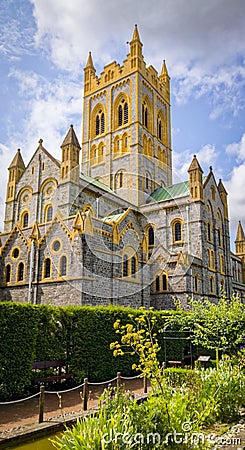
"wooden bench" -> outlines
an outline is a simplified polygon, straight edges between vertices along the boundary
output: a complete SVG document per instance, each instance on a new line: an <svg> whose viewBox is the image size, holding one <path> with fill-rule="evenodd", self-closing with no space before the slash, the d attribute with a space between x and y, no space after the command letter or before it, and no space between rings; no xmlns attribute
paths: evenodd
<svg viewBox="0 0 245 450"><path fill-rule="evenodd" d="M35 373L35 382L37 383L41 383L58 382L64 380L72 380L74 376L74 374L68 372L68 367L64 360L53 360L51 361L43 361L33 362L32 365L32 369ZM48 369L53 369L52 374L48 374L44 376L43 371L50 370Z"/></svg>
<svg viewBox="0 0 245 450"><path fill-rule="evenodd" d="M181 367L182 367L182 362L180 361L168 361L169 366L172 367L176 367L174 368Z"/></svg>

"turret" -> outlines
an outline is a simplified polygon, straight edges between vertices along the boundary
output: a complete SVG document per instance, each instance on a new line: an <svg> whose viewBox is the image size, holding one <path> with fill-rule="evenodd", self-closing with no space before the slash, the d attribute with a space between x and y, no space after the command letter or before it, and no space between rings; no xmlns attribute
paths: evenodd
<svg viewBox="0 0 245 450"><path fill-rule="evenodd" d="M236 238L235 243L235 252L237 256L241 258L242 262L242 282L245 283L245 237L243 228L241 222L239 221Z"/></svg>
<svg viewBox="0 0 245 450"><path fill-rule="evenodd" d="M60 177L61 184L65 182L70 181L74 182L78 184L79 180L79 156L81 148L74 130L72 124L61 146L62 152L62 159Z"/></svg>
<svg viewBox="0 0 245 450"><path fill-rule="evenodd" d="M88 57L87 61L86 66L84 69L84 92L86 92L90 90L91 86L91 78L95 77L96 72L93 62L91 53L90 51Z"/></svg>
<svg viewBox="0 0 245 450"><path fill-rule="evenodd" d="M8 169L9 171L9 177L7 186L7 190L6 201L13 201L15 196L16 186L22 175L25 170L25 165L21 155L20 149L19 148Z"/></svg>
<svg viewBox="0 0 245 450"><path fill-rule="evenodd" d="M196 155L194 155L193 159L190 166L188 170L189 176L189 182L191 197L192 197L194 201L204 201L203 188L203 179L202 177L203 171L196 157Z"/></svg>
<svg viewBox="0 0 245 450"><path fill-rule="evenodd" d="M159 77L160 83L166 87L167 91L169 91L170 85L170 79L167 68L165 60L163 60L163 63L161 73Z"/></svg>
<svg viewBox="0 0 245 450"><path fill-rule="evenodd" d="M218 190L220 195L221 200L224 206L224 217L227 221L229 219L228 214L228 206L227 195L228 195L220 178L218 186Z"/></svg>
<svg viewBox="0 0 245 450"><path fill-rule="evenodd" d="M142 50L143 44L141 43L139 34L138 29L136 24L134 30L134 31L132 39L130 43L130 48L131 64L131 68L137 67L141 68L143 59Z"/></svg>

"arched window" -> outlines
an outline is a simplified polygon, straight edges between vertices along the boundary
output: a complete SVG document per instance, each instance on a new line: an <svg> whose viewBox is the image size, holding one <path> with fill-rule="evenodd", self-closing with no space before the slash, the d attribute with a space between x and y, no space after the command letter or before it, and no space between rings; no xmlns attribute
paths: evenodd
<svg viewBox="0 0 245 450"><path fill-rule="evenodd" d="M48 222L52 221L53 215L53 208L50 204L47 208L46 213L46 221Z"/></svg>
<svg viewBox="0 0 245 450"><path fill-rule="evenodd" d="M121 169L121 171L117 172L115 176L115 189L118 189L123 187L124 183L124 173Z"/></svg>
<svg viewBox="0 0 245 450"><path fill-rule="evenodd" d="M156 293L164 292L168 291L168 277L167 273L163 271L162 273L158 273L155 277L154 290Z"/></svg>
<svg viewBox="0 0 245 450"><path fill-rule="evenodd" d="M143 102L142 107L142 119L143 127L144 125L147 129L148 127L148 109L146 103L147 102Z"/></svg>
<svg viewBox="0 0 245 450"><path fill-rule="evenodd" d="M175 221L174 230L174 238L175 242L177 241L181 241L182 236L181 235L181 222L177 221L176 223Z"/></svg>
<svg viewBox="0 0 245 450"><path fill-rule="evenodd" d="M128 275L128 257L129 256L125 255L123 257L123 277L127 277Z"/></svg>
<svg viewBox="0 0 245 450"><path fill-rule="evenodd" d="M168 287L167 278L167 276L164 272L162 275L162 289L163 291L167 291Z"/></svg>
<svg viewBox="0 0 245 450"><path fill-rule="evenodd" d="M22 222L23 228L29 227L28 226L29 220L29 216L28 212L25 212L23 215Z"/></svg>
<svg viewBox="0 0 245 450"><path fill-rule="evenodd" d="M134 255L131 259L131 276L134 277L136 276L136 259Z"/></svg>
<svg viewBox="0 0 245 450"><path fill-rule="evenodd" d="M147 155L147 138L145 134L143 136L143 154L146 155Z"/></svg>
<svg viewBox="0 0 245 450"><path fill-rule="evenodd" d="M148 258L150 258L153 250L155 241L154 234L154 228L150 226L147 231L147 239L148 255L147 253Z"/></svg>
<svg viewBox="0 0 245 450"><path fill-rule="evenodd" d="M167 163L167 159L166 150L161 148L162 147L158 146L158 160L162 163L166 165Z"/></svg>
<svg viewBox="0 0 245 450"><path fill-rule="evenodd" d="M153 144L151 139L149 137L147 145L147 150L148 156L152 157L153 155Z"/></svg>
<svg viewBox="0 0 245 450"><path fill-rule="evenodd" d="M17 281L23 281L24 277L24 263L22 262L20 262L17 269Z"/></svg>
<svg viewBox="0 0 245 450"><path fill-rule="evenodd" d="M198 276L196 273L194 276L194 292L198 292Z"/></svg>
<svg viewBox="0 0 245 450"><path fill-rule="evenodd" d="M214 281L213 277L210 277L210 293L213 294L214 292Z"/></svg>
<svg viewBox="0 0 245 450"><path fill-rule="evenodd" d="M67 258L64 254L60 259L60 275L62 276L66 276L67 274Z"/></svg>
<svg viewBox="0 0 245 450"><path fill-rule="evenodd" d="M211 241L211 226L209 221L207 224L207 237L208 241Z"/></svg>
<svg viewBox="0 0 245 450"><path fill-rule="evenodd" d="M127 101L124 105L124 116L123 120L124 118L123 122L124 124L128 123L128 106Z"/></svg>
<svg viewBox="0 0 245 450"><path fill-rule="evenodd" d="M124 134L122 138L122 150L123 152L127 152L128 150L128 138L127 134Z"/></svg>
<svg viewBox="0 0 245 450"><path fill-rule="evenodd" d="M119 174L119 187L120 189L123 185L123 174L122 170Z"/></svg>
<svg viewBox="0 0 245 450"><path fill-rule="evenodd" d="M98 114L96 117L96 135L99 135L100 133L100 119Z"/></svg>
<svg viewBox="0 0 245 450"><path fill-rule="evenodd" d="M123 122L123 113L122 104L120 104L118 110L118 126L121 126Z"/></svg>
<svg viewBox="0 0 245 450"><path fill-rule="evenodd" d="M51 274L51 260L50 258L46 258L44 262L44 278L50 278Z"/></svg>
<svg viewBox="0 0 245 450"><path fill-rule="evenodd" d="M99 145L98 151L99 161L100 163L103 159L104 153L104 145L102 141Z"/></svg>
<svg viewBox="0 0 245 450"><path fill-rule="evenodd" d="M160 116L158 116L157 121L157 136L159 140L162 140L162 122Z"/></svg>
<svg viewBox="0 0 245 450"><path fill-rule="evenodd" d="M97 160L96 162L97 154L97 149L96 145L93 145L90 150L90 161L91 165L92 165L96 164Z"/></svg>
<svg viewBox="0 0 245 450"><path fill-rule="evenodd" d="M209 269L214 270L215 268L215 262L214 255L214 251L210 249L208 249L208 255L209 265Z"/></svg>
<svg viewBox="0 0 245 450"><path fill-rule="evenodd" d="M117 126L119 127L123 125L128 123L128 104L125 99L122 99L118 107L117 114L118 115L117 122Z"/></svg>
<svg viewBox="0 0 245 450"><path fill-rule="evenodd" d="M222 246L221 231L219 227L217 230L218 242L218 246L221 247L222 247Z"/></svg>
<svg viewBox="0 0 245 450"><path fill-rule="evenodd" d="M156 276L155 284L155 288L156 292L159 292L160 290L160 277L158 276Z"/></svg>
<svg viewBox="0 0 245 450"><path fill-rule="evenodd" d="M149 227L148 230L148 245L153 246L154 246L154 231L153 227Z"/></svg>
<svg viewBox="0 0 245 450"><path fill-rule="evenodd" d="M146 171L145 178L145 187L148 191L149 187L149 176L147 172Z"/></svg>
<svg viewBox="0 0 245 450"><path fill-rule="evenodd" d="M95 118L95 135L97 136L103 133L104 133L105 129L105 117L104 113L101 108Z"/></svg>
<svg viewBox="0 0 245 450"><path fill-rule="evenodd" d="M116 136L115 140L114 138L114 151L115 153L119 153L120 151L120 140L119 136Z"/></svg>
<svg viewBox="0 0 245 450"><path fill-rule="evenodd" d="M101 133L104 133L105 129L105 117L103 112L101 115Z"/></svg>
<svg viewBox="0 0 245 450"><path fill-rule="evenodd" d="M5 270L5 275L6 283L9 283L11 279L11 265L9 264L7 264Z"/></svg>
<svg viewBox="0 0 245 450"><path fill-rule="evenodd" d="M224 260L224 255L222 254L220 254L220 271L223 275L225 273Z"/></svg>

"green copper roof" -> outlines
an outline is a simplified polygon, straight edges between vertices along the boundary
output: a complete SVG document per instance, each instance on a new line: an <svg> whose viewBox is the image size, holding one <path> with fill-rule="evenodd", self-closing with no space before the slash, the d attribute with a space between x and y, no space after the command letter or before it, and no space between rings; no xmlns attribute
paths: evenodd
<svg viewBox="0 0 245 450"><path fill-rule="evenodd" d="M88 183L88 184L92 184L92 185L101 189L109 193L114 193L110 188L101 182L89 176L85 175L82 172L80 175L80 179L81 179Z"/></svg>
<svg viewBox="0 0 245 450"><path fill-rule="evenodd" d="M124 212L119 214L107 216L103 218L104 221L109 222L109 223L115 221L113 222L117 222L125 213L125 210Z"/></svg>
<svg viewBox="0 0 245 450"><path fill-rule="evenodd" d="M178 183L170 186L165 187L161 187L155 190L151 195L147 201L147 203L164 201L176 198L188 196L190 192L189 191L189 181L185 181L185 182Z"/></svg>

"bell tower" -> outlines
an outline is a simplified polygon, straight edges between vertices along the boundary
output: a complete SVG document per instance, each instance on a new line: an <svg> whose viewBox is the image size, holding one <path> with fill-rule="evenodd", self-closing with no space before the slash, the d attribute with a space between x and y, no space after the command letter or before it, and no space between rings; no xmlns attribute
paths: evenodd
<svg viewBox="0 0 245 450"><path fill-rule="evenodd" d="M241 258L242 262L242 282L245 283L245 237L243 228L241 222L239 221L236 238L235 243L235 245L236 255Z"/></svg>
<svg viewBox="0 0 245 450"><path fill-rule="evenodd" d="M9 231L13 228L14 224L14 218L15 200L16 186L25 170L25 165L21 153L20 149L18 149L9 167L8 166L9 174L7 186L6 201L5 217L4 224L4 231Z"/></svg>
<svg viewBox="0 0 245 450"><path fill-rule="evenodd" d="M72 124L69 129L61 146L62 154L62 160L60 168L60 182L58 187L59 195L59 209L62 215L66 217L75 213L77 209L77 205L79 190L79 185L80 167L79 163L80 151L81 148L79 143L75 132Z"/></svg>
<svg viewBox="0 0 245 450"><path fill-rule="evenodd" d="M204 201L203 188L203 171L196 157L196 155L194 155L193 159L190 166L188 170L189 175L189 179L190 193L194 201Z"/></svg>
<svg viewBox="0 0 245 450"><path fill-rule="evenodd" d="M160 76L152 65L147 68L142 51L143 45L141 41L137 25L135 25L132 38L129 44L129 52L121 66L115 61L105 66L101 74L97 76L90 51L84 73L84 96L82 142L82 171L86 174L101 181L121 196L134 204L139 205L145 203L150 193L158 187L172 185L172 159L170 109L170 81L165 60L163 63Z"/></svg>

